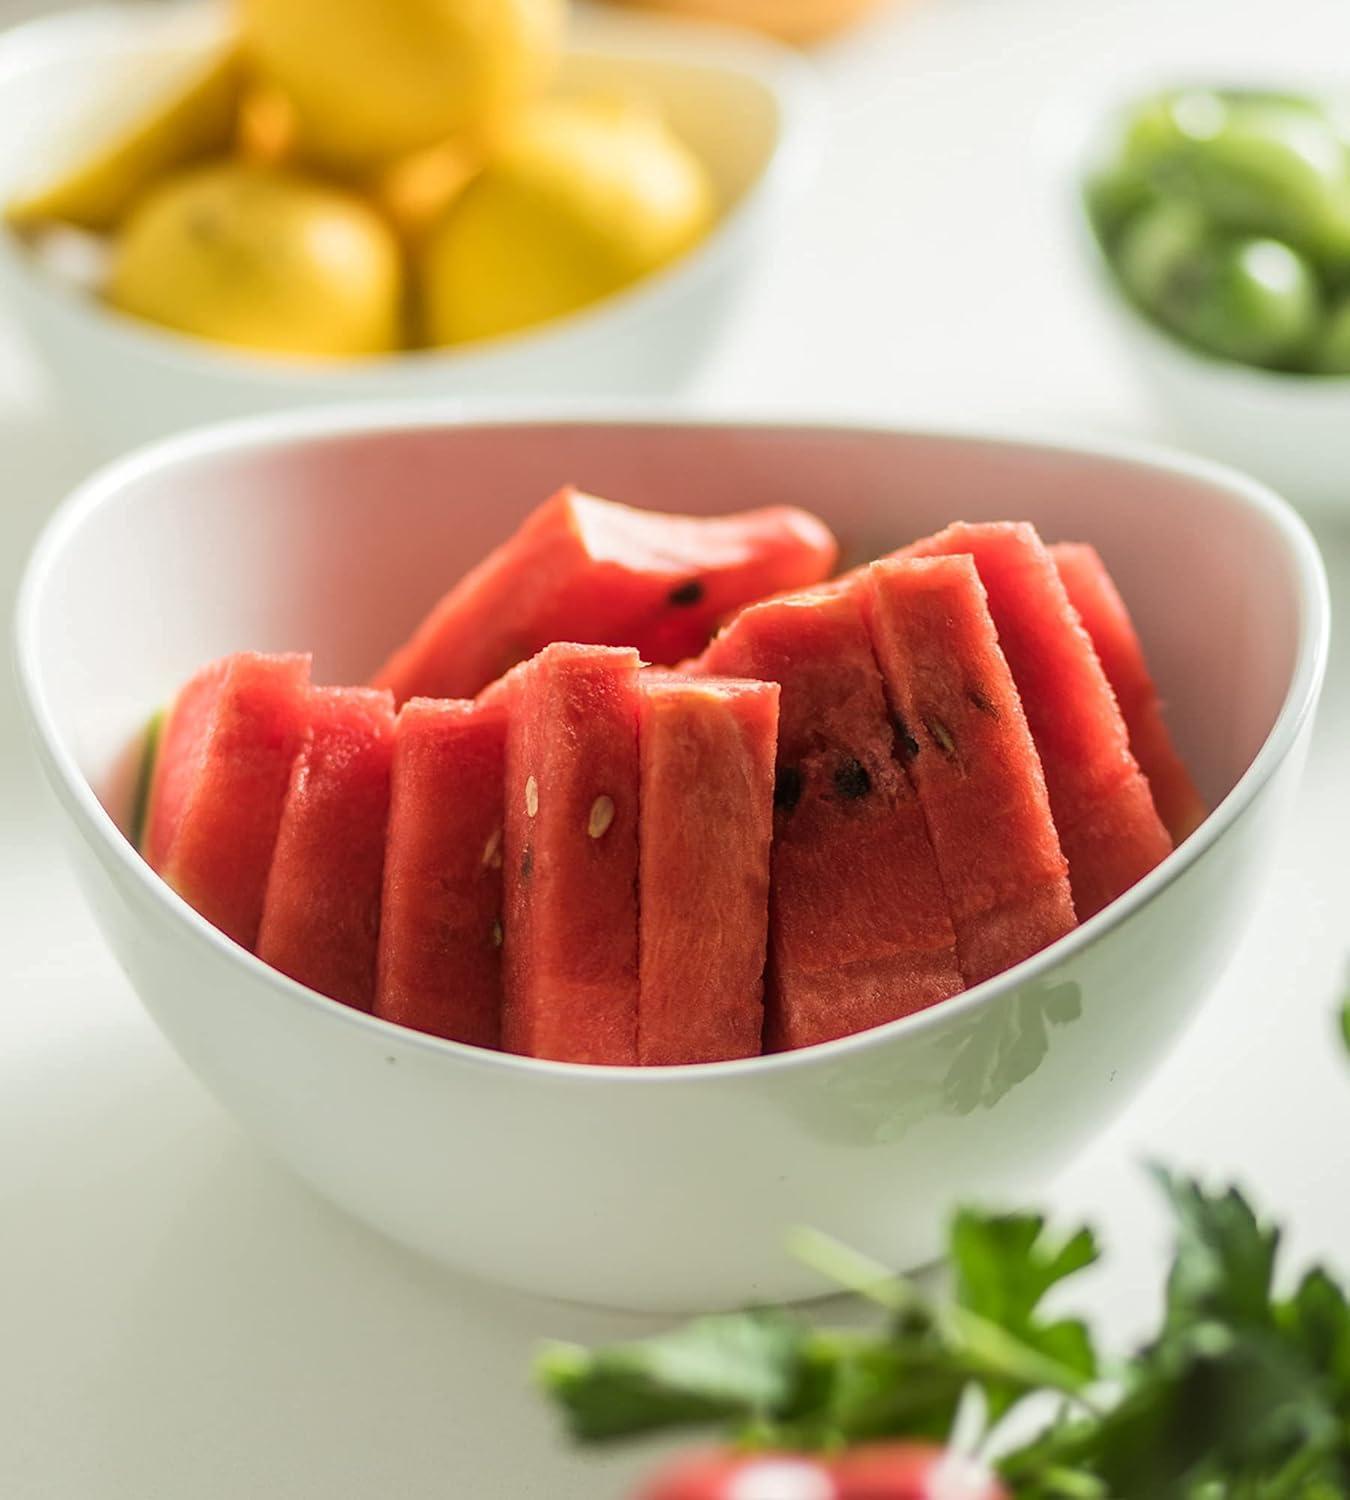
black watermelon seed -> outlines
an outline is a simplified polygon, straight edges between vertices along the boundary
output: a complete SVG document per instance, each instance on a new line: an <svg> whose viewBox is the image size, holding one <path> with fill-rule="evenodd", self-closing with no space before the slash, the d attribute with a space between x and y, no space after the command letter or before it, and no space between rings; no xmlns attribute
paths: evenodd
<svg viewBox="0 0 1350 1500"><path fill-rule="evenodd" d="M776 808L790 813L799 803L803 789L803 775L797 767L786 766L779 769L776 773L773 801Z"/></svg>
<svg viewBox="0 0 1350 1500"><path fill-rule="evenodd" d="M907 763L915 758L919 754L921 747L918 741L914 737L902 717L898 715L892 715L892 721L893 729L897 740L899 752L903 761Z"/></svg>
<svg viewBox="0 0 1350 1500"><path fill-rule="evenodd" d="M856 800L866 796L871 790L871 778L867 770L858 760L851 758L840 763L834 774L834 784L839 796L849 800Z"/></svg>
<svg viewBox="0 0 1350 1500"><path fill-rule="evenodd" d="M702 601L705 595L705 586L699 579L692 579L676 587L669 592L668 599L670 604L677 607L687 607L695 605Z"/></svg>
<svg viewBox="0 0 1350 1500"><path fill-rule="evenodd" d="M996 720L1000 718L999 710L985 695L979 687L971 687L967 693L968 699L977 710Z"/></svg>
<svg viewBox="0 0 1350 1500"><path fill-rule="evenodd" d="M534 859L532 846L528 844L522 854L520 873L522 880L527 880L531 877L534 865Z"/></svg>

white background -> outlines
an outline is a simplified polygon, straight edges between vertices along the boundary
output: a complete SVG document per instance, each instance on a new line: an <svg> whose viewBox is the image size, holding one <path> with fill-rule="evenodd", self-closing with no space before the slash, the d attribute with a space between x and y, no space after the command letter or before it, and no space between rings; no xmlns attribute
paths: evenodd
<svg viewBox="0 0 1350 1500"><path fill-rule="evenodd" d="M2 1500L320 1500L534 1500L609 1500L648 1454L626 1454L592 1469L567 1453L525 1382L530 1348L540 1336L606 1338L639 1325L461 1283L404 1255L322 1205L260 1154L212 1104L154 1032L102 946L51 842L47 808L19 739L8 680L0 708L0 1489ZM1034 158L1036 120L1059 92L1143 66L1329 66L1350 56L1350 12L1336 0L927 0L908 11L892 11L820 54L834 121L819 188L769 273L754 313L705 386L709 398L742 405L1148 434L1148 425L1071 261ZM1324 1255L1350 1273L1350 1067L1332 1046L1331 1015L1350 943L1348 630L1341 628L1304 792L1260 913L1203 1017L1122 1123L1045 1194L1058 1213L1094 1219L1111 1247L1110 1263L1083 1291L1107 1330L1141 1329L1151 1313L1165 1248L1164 1226L1136 1164L1149 1155L1243 1182L1292 1227L1293 1256ZM12 338L0 324L0 580L6 611L23 550L76 469L56 413ZM1350 598L1350 523L1319 526L1335 592Z"/></svg>

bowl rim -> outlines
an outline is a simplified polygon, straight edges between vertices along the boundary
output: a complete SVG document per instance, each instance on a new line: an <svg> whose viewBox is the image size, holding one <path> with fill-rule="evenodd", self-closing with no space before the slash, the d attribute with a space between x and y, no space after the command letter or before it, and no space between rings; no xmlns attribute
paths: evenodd
<svg viewBox="0 0 1350 1500"><path fill-rule="evenodd" d="M1268 398L1301 401L1331 399L1342 405L1350 388L1350 374L1274 370L1208 352L1191 345L1160 326L1125 293L1087 212L1083 193L1089 173L1100 158L1113 125L1133 105L1154 94L1188 88L1215 91L1258 89L1307 93L1313 96L1340 93L1350 101L1350 88L1326 73L1275 68L1271 73L1255 77L1248 69L1198 65L1172 67L1164 71L1134 69L1075 85L1050 100L1037 121L1038 152L1050 173L1058 212L1067 225L1079 259L1090 271L1095 290L1113 315L1159 357L1168 357L1201 376Z"/></svg>
<svg viewBox="0 0 1350 1500"><path fill-rule="evenodd" d="M563 57L600 58L701 67L759 85L773 100L777 118L774 139L762 166L703 238L673 261L592 304L536 326L458 346L405 348L378 355L329 359L270 353L225 345L133 318L47 276L0 213L0 271L43 305L119 347L176 368L181 373L254 379L279 388L326 384L334 402L355 399L342 388L387 376L472 374L576 335L600 334L669 301L706 276L713 265L810 182L820 161L823 131L823 92L815 67L803 53L773 39L729 26L656 14L588 10L574 18ZM156 0L102 0L98 3L27 20L0 30L0 80L75 49L98 29L144 16L147 25L169 23ZM217 7L198 0L173 19L180 28L195 17L208 23Z"/></svg>
<svg viewBox="0 0 1350 1500"><path fill-rule="evenodd" d="M92 849L177 922L295 1003L368 1033L380 1046L396 1042L474 1066L574 1083L639 1081L650 1086L763 1077L832 1062L949 1024L1020 988L1101 939L1164 891L1227 833L1292 750L1317 705L1326 669L1330 635L1330 599L1324 564L1310 529L1289 504L1261 482L1211 460L1135 440L1072 439L990 427L938 426L755 415L644 401L498 402L467 409L460 403L404 401L354 403L258 416L206 426L143 446L92 473L61 502L44 526L23 570L14 618L13 654L21 701L57 799ZM928 1009L852 1035L789 1052L726 1061L656 1067L560 1062L482 1049L406 1028L334 1001L271 968L208 923L152 871L115 823L74 760L48 701L42 668L39 619L48 578L87 521L147 476L212 457L310 444L334 438L510 427L674 428L683 431L784 432L908 439L1092 459L1208 483L1267 522L1283 543L1294 579L1298 634L1293 670L1275 721L1250 764L1197 830L1133 887L1073 931L1021 963Z"/></svg>

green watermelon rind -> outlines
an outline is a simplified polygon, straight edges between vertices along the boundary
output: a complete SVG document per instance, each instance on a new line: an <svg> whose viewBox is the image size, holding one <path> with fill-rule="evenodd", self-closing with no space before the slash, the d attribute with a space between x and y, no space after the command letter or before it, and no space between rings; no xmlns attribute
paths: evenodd
<svg viewBox="0 0 1350 1500"><path fill-rule="evenodd" d="M129 831L131 842L138 851L142 853L149 813L151 794L161 738L166 719L166 711L161 708L150 717L143 732L142 749L132 796Z"/></svg>

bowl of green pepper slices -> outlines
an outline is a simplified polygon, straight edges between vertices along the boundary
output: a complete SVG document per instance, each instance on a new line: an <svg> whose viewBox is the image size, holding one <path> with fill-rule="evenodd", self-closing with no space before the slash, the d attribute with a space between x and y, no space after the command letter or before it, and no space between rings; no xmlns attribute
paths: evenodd
<svg viewBox="0 0 1350 1500"><path fill-rule="evenodd" d="M1186 82L1126 92L1073 133L1071 211L1077 236L1126 352L1161 422L1177 440L1256 474L1306 507L1350 509L1350 82L1343 102L1330 91L1247 83Z"/></svg>

